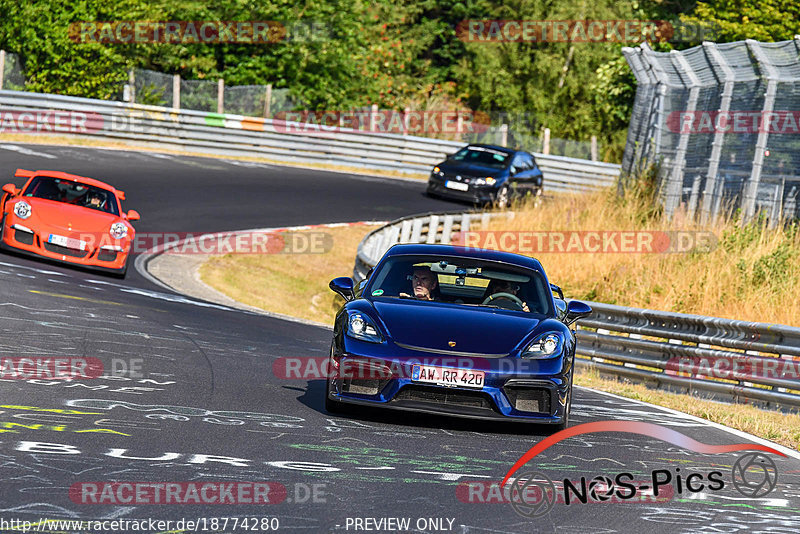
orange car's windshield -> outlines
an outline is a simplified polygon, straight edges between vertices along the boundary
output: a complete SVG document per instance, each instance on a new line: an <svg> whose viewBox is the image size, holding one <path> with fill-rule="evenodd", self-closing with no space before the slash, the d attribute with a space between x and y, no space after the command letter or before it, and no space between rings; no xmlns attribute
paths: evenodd
<svg viewBox="0 0 800 534"><path fill-rule="evenodd" d="M46 199L84 207L112 214L119 215L115 193L95 186L73 181L44 176L37 176L30 183L24 192L22 196Z"/></svg>

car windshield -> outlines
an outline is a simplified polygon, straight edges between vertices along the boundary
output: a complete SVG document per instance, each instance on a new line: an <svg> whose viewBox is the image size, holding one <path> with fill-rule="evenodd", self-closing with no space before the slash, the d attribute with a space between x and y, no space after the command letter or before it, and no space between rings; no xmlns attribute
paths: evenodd
<svg viewBox="0 0 800 534"><path fill-rule="evenodd" d="M94 186L74 181L45 176L38 176L33 179L25 190L23 196L27 197L40 198L84 207L112 214L119 215L116 196L113 192Z"/></svg>
<svg viewBox="0 0 800 534"><path fill-rule="evenodd" d="M443 302L469 306L504 309L550 316L554 315L551 291L542 274L537 271L498 262L468 258L456 257L403 255L389 258L371 276L366 295L376 298L393 298Z"/></svg>
<svg viewBox="0 0 800 534"><path fill-rule="evenodd" d="M449 158L451 161L467 163L471 163L483 166L499 169L503 169L508 165L511 155L510 153L490 148L473 146L467 146L456 153Z"/></svg>

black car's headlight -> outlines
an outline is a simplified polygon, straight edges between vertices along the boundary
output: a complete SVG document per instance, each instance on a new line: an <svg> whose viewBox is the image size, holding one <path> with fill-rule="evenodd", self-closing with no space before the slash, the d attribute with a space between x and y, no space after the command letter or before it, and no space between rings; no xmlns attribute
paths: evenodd
<svg viewBox="0 0 800 534"><path fill-rule="evenodd" d="M431 174L437 176L441 177L444 176L444 172L437 166L436 165L433 169Z"/></svg>
<svg viewBox="0 0 800 534"><path fill-rule="evenodd" d="M352 337L360 340L377 343L381 343L383 339L377 328L372 321L364 314L360 312L348 312L347 334Z"/></svg>
<svg viewBox="0 0 800 534"><path fill-rule="evenodd" d="M563 348L564 342L563 336L559 333L548 333L540 336L533 341L525 350L522 354L522 358L546 358L554 356L560 353Z"/></svg>
<svg viewBox="0 0 800 534"><path fill-rule="evenodd" d="M492 177L487 177L483 178L478 178L474 180L473 184L477 186L486 185L493 186L497 182L496 178Z"/></svg>

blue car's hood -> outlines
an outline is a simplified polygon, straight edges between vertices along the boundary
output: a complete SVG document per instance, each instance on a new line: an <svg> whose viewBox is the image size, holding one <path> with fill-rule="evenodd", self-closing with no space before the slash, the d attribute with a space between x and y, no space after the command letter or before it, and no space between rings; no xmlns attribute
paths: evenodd
<svg viewBox="0 0 800 534"><path fill-rule="evenodd" d="M438 166L446 173L458 173L467 176L494 176L503 172L505 170L494 167L479 165L472 163L467 163L450 160L447 160Z"/></svg>
<svg viewBox="0 0 800 534"><path fill-rule="evenodd" d="M483 354L509 354L540 321L533 315L499 309L406 300L373 301L373 305L389 334L395 342L422 348ZM447 344L452 340L457 344L452 348Z"/></svg>

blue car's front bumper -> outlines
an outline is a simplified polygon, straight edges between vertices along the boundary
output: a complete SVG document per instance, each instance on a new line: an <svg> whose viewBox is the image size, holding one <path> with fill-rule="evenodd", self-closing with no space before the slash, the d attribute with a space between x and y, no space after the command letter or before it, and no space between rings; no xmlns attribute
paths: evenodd
<svg viewBox="0 0 800 534"><path fill-rule="evenodd" d="M474 418L515 420L535 423L558 424L563 422L569 403L571 364L565 366L563 356L541 360L525 360L515 357L492 358L432 355L406 349L390 343L392 355L378 355L390 348L385 345L369 350L370 355L358 355L350 351L335 356L340 372L330 379L329 398L341 402ZM440 367L470 369L485 372L485 380L483 388L442 386L412 380L412 369L415 362Z"/></svg>

